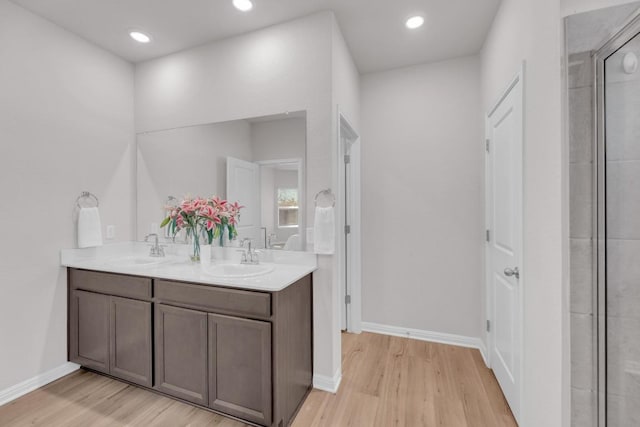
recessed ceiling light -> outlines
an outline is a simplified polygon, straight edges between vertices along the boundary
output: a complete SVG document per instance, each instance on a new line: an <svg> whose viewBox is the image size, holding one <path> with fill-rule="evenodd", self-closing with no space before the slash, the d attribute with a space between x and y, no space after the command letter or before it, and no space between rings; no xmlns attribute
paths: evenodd
<svg viewBox="0 0 640 427"><path fill-rule="evenodd" d="M239 10L245 12L249 11L253 8L253 4L251 0L233 0L233 5Z"/></svg>
<svg viewBox="0 0 640 427"><path fill-rule="evenodd" d="M149 43L151 40L150 36L141 32L137 31L131 31L129 34L132 39L138 42L143 43Z"/></svg>
<svg viewBox="0 0 640 427"><path fill-rule="evenodd" d="M406 24L405 24L407 28L412 29L416 29L420 27L424 24L424 20L425 21L423 17L418 15L419 16L413 16L407 19Z"/></svg>

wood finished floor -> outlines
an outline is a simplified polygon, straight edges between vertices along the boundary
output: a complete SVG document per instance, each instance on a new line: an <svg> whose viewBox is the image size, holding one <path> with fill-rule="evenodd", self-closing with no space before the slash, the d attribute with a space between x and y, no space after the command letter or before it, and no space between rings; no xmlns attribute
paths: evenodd
<svg viewBox="0 0 640 427"><path fill-rule="evenodd" d="M343 334L343 377L340 389L336 395L315 390L310 394L294 422L293 427L390 426L499 427L516 425L494 376L485 366L477 350L368 333L357 335ZM22 397L0 408L0 426L92 427L103 426L121 426L194 427L199 426L240 427L246 425L212 413L100 375L81 370Z"/></svg>

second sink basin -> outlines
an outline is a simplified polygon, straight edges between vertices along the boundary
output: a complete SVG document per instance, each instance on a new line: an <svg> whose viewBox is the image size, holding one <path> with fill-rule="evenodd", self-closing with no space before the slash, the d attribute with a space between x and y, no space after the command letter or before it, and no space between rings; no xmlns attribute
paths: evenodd
<svg viewBox="0 0 640 427"><path fill-rule="evenodd" d="M267 274L273 271L274 267L273 265L263 264L254 265L250 264L215 264L202 269L203 271L210 276L222 278L243 278L259 276Z"/></svg>

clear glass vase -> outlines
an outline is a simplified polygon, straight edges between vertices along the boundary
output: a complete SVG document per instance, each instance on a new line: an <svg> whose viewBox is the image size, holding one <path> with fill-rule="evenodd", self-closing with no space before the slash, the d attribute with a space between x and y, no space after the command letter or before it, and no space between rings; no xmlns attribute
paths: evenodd
<svg viewBox="0 0 640 427"><path fill-rule="evenodd" d="M212 245L216 247L223 247L228 246L228 242L229 242L227 233L226 232L226 226L220 225L218 225L216 231L215 236L212 242Z"/></svg>
<svg viewBox="0 0 640 427"><path fill-rule="evenodd" d="M224 247L229 243L227 234L223 231L227 228L221 225L218 225L211 243L211 263L223 263L228 261L225 255Z"/></svg>
<svg viewBox="0 0 640 427"><path fill-rule="evenodd" d="M200 235L195 229L191 229L190 237L191 239L191 243L190 258L192 262L200 262L201 258Z"/></svg>

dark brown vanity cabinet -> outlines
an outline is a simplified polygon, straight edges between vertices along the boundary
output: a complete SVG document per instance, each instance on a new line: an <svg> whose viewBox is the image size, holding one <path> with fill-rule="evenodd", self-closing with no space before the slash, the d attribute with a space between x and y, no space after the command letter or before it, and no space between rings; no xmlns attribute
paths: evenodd
<svg viewBox="0 0 640 427"><path fill-rule="evenodd" d="M166 393L254 423L269 426L272 421L272 386L271 321L271 293L233 289L162 280L156 280L154 285L156 305L155 318L156 356L155 360L156 384L155 388Z"/></svg>
<svg viewBox="0 0 640 427"><path fill-rule="evenodd" d="M209 372L209 406L213 409L263 425L271 425L272 380L271 361L271 323L222 315L208 314Z"/></svg>
<svg viewBox="0 0 640 427"><path fill-rule="evenodd" d="M148 387L152 387L152 354L151 303L112 296L110 300L110 374L128 381Z"/></svg>
<svg viewBox="0 0 640 427"><path fill-rule="evenodd" d="M155 373L156 377L155 388L170 395L204 406L208 406L208 385L207 381L208 359L207 313L160 304L156 304L155 311Z"/></svg>
<svg viewBox="0 0 640 427"><path fill-rule="evenodd" d="M311 275L306 276L279 292L266 292L74 269L69 269L69 359L86 367L153 389L157 391L258 425L278 427L289 425L311 388L312 372L312 300Z"/></svg>
<svg viewBox="0 0 640 427"><path fill-rule="evenodd" d="M126 286L127 276L105 275L100 273L96 276L87 272L77 271L70 274L69 325L69 360L95 370L113 375L128 381L148 387L152 387L152 370L151 301L143 301L95 292L95 285L103 280L120 281L122 286Z"/></svg>
<svg viewBox="0 0 640 427"><path fill-rule="evenodd" d="M105 295L81 291L71 291L69 306L69 357L71 361L101 372L109 373L109 303L110 297Z"/></svg>
<svg viewBox="0 0 640 427"><path fill-rule="evenodd" d="M155 320L155 357L156 389L165 393L233 416L264 425L271 425L271 323L208 313L156 303Z"/></svg>

